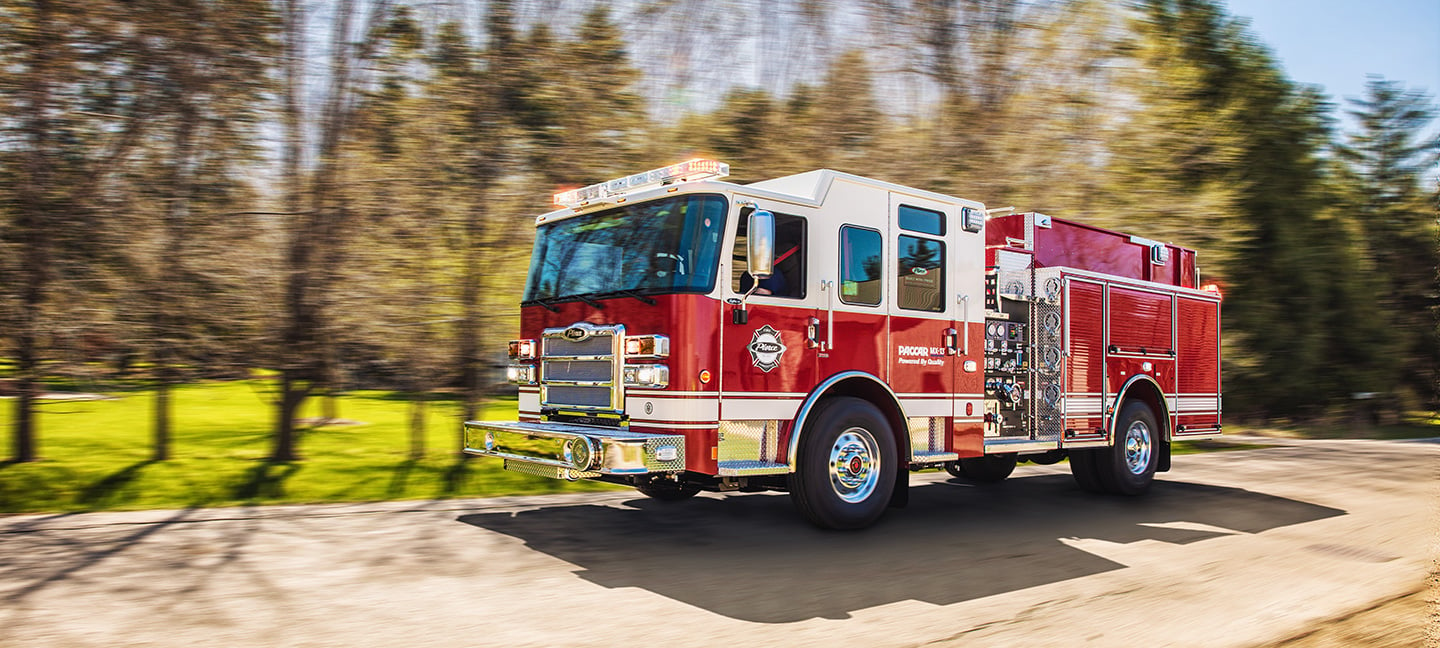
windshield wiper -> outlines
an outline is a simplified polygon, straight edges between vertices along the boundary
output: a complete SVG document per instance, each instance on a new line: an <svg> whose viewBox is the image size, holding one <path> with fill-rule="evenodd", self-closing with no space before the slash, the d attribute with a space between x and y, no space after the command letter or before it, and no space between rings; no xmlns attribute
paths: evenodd
<svg viewBox="0 0 1440 648"><path fill-rule="evenodd" d="M648 305L654 305L658 303L653 299L635 290L629 289L620 289L608 294L614 294L631 297Z"/></svg>
<svg viewBox="0 0 1440 648"><path fill-rule="evenodd" d="M594 295L598 295L598 293L591 293L587 294L582 294L572 295L567 298L577 299L599 310L604 308L604 305L600 302L596 301L591 297Z"/></svg>
<svg viewBox="0 0 1440 648"><path fill-rule="evenodd" d="M540 298L542 299L536 299L520 302L522 307L534 305L539 305L553 313L558 313L560 309L550 304L546 299Z"/></svg>
<svg viewBox="0 0 1440 648"><path fill-rule="evenodd" d="M597 309L602 309L606 306L596 299L604 299L617 296L629 297L640 301L648 305L653 305L657 304L656 300L635 289L620 289L608 291L601 291L543 298L539 298L527 301L521 302L521 306L539 305L554 313L560 310L552 305L556 303L575 300L581 301Z"/></svg>

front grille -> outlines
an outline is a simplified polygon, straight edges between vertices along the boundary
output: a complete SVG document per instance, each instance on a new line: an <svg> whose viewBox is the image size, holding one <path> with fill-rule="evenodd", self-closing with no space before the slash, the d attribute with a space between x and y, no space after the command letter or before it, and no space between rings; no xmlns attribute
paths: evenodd
<svg viewBox="0 0 1440 648"><path fill-rule="evenodd" d="M578 323L569 327L544 330L542 340L541 375L541 405L550 408L574 408L619 412L624 408L620 368L623 357L620 346L624 338L624 326L597 326L584 323Z"/></svg>
<svg viewBox="0 0 1440 648"><path fill-rule="evenodd" d="M590 408L609 408L611 404L611 388L607 386L596 387L584 386L565 386L555 385L547 387L547 396L546 405L559 405L576 406Z"/></svg>
<svg viewBox="0 0 1440 648"><path fill-rule="evenodd" d="M594 382L608 382L612 379L614 363L610 360L546 360L543 364L543 371L542 380L549 381Z"/></svg>
<svg viewBox="0 0 1440 648"><path fill-rule="evenodd" d="M546 336L543 341L543 354L548 357L567 357L610 356L614 354L612 346L615 336L613 332L605 333L605 328L583 340L573 341L563 337L563 329L554 329L556 333L553 337L550 330L546 330Z"/></svg>

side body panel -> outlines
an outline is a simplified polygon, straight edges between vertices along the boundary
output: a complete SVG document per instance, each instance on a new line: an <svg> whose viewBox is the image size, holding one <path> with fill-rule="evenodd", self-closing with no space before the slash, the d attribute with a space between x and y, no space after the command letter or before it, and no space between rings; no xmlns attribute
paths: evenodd
<svg viewBox="0 0 1440 648"><path fill-rule="evenodd" d="M1085 224L1033 213L1022 213L991 218L987 224L987 245L994 247L1010 247L1033 251L1038 267L1067 267L1114 276L1188 288L1198 288L1194 250L1129 235ZM1153 248L1158 246L1164 259L1158 259Z"/></svg>
<svg viewBox="0 0 1440 648"><path fill-rule="evenodd" d="M1182 437L1211 434L1220 431L1220 398L1221 390L1219 364L1220 356L1220 305L1218 301L1181 297L1178 301L1178 354L1176 363L1177 385L1177 424L1175 428L1175 437Z"/></svg>
<svg viewBox="0 0 1440 648"><path fill-rule="evenodd" d="M1105 410L1108 401L1105 379L1106 340L1105 313L1105 284L1099 281L1069 277L1067 281L1066 318L1066 336L1068 357L1066 394L1065 443L1100 440L1105 438Z"/></svg>

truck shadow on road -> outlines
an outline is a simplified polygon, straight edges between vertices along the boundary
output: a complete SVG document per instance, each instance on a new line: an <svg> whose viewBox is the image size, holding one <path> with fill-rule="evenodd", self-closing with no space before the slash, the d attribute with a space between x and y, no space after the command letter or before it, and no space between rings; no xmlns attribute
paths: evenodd
<svg viewBox="0 0 1440 648"><path fill-rule="evenodd" d="M809 526L798 517L786 496L765 494L704 498L668 504L642 498L620 507L597 505L562 506L510 513L464 515L461 522L523 540L528 547L581 567L576 575L607 588L636 587L732 618L763 623L789 623L814 618L847 618L853 611L910 599L945 605L1125 568L1122 564L1067 545L1061 539L1092 538L1121 544L1149 540L1185 545L1227 535L1251 534L1346 514L1341 510L1240 489L1158 480L1147 497L1122 499L1078 491L1067 474L1017 478L988 488L947 482L913 486L909 508L891 511L876 527L860 532L827 532ZM1195 523L1228 531L1152 526L1168 523Z"/></svg>

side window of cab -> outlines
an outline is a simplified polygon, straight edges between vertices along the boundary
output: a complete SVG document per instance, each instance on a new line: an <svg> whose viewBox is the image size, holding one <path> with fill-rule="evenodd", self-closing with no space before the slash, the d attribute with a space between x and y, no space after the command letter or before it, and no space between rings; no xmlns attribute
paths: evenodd
<svg viewBox="0 0 1440 648"><path fill-rule="evenodd" d="M754 294L793 299L803 299L806 294L806 222L803 217L775 212L775 228L776 234L774 271L772 275L761 280ZM747 293L755 284L755 280L748 272L746 255L747 227L752 208L745 208L741 212L737 225L737 232L732 253L732 290L740 294Z"/></svg>

